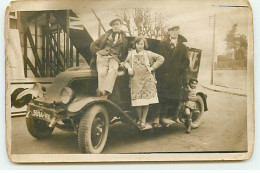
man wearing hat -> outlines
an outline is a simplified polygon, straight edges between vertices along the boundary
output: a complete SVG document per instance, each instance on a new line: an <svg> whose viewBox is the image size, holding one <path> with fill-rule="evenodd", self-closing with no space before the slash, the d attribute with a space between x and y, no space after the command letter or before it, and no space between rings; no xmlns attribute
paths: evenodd
<svg viewBox="0 0 260 173"><path fill-rule="evenodd" d="M156 75L158 83L158 90L159 102L160 102L158 110L157 116L154 121L154 123L157 127L159 122L159 116L160 116L162 124L167 126L175 122L167 118L170 109L177 109L171 106L178 106L180 102L184 102L188 100L187 95L184 88L187 84L188 80L189 68L189 63L188 52L187 47L182 42L187 42L186 38L180 34L180 27L176 25L168 29L168 33L161 42L158 50L161 55L165 58L165 62L157 72Z"/></svg>
<svg viewBox="0 0 260 173"><path fill-rule="evenodd" d="M121 19L114 19L109 23L112 28L102 35L90 45L90 50L93 55L96 56L96 66L98 74L98 86L97 95L107 97L107 95L111 94L113 90L114 84L117 76L119 65L120 63L124 61L127 55L128 51L128 41L126 37L126 35L121 29L122 23Z"/></svg>

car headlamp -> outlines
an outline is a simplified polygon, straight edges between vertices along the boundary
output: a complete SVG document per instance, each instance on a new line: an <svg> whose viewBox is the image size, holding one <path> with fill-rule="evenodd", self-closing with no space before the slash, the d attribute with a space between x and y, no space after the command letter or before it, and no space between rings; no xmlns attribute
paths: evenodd
<svg viewBox="0 0 260 173"><path fill-rule="evenodd" d="M41 84L39 83L35 83L32 89L32 95L33 97L38 98L39 96L39 98L43 97L43 92L42 88L43 88Z"/></svg>
<svg viewBox="0 0 260 173"><path fill-rule="evenodd" d="M64 87L61 92L61 102L64 104L68 104L74 97L73 90L72 89L68 87Z"/></svg>

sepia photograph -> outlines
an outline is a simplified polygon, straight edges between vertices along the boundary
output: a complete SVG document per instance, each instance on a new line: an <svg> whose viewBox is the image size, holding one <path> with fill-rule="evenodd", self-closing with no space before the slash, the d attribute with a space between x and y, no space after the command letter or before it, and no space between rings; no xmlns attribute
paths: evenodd
<svg viewBox="0 0 260 173"><path fill-rule="evenodd" d="M244 160L252 157L254 142L254 78L253 19L251 7L248 1L187 0L183 1L156 0L124 1L111 0L105 1L14 1L7 7L5 20L6 72L6 145L9 159L14 162L90 162L133 161L188 161L223 160Z"/></svg>

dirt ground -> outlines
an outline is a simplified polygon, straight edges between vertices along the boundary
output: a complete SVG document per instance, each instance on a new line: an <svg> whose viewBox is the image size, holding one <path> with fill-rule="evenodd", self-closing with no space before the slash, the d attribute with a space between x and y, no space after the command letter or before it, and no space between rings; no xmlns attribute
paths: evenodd
<svg viewBox="0 0 260 173"><path fill-rule="evenodd" d="M128 127L121 123L117 123L110 127L108 139L103 153L130 153L163 152L220 152L243 151L247 151L246 102L246 97L216 92L204 89L204 91L208 96L208 105L209 111L205 112L202 123L199 128L192 130L191 134L186 134L184 125L178 124L168 128L155 131L151 130L141 132ZM42 140L37 140L32 137L27 130L25 123L25 117L18 117L16 118L12 118L12 141L11 146L13 154L38 154L42 153L47 154L54 154L58 153L63 154L75 154L80 153L77 142L77 135L74 133L62 131L56 128L50 138Z"/></svg>

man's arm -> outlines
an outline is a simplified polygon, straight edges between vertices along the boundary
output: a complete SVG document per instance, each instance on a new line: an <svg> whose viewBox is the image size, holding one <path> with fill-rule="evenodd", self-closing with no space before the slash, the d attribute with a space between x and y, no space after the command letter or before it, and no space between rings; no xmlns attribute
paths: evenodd
<svg viewBox="0 0 260 173"><path fill-rule="evenodd" d="M104 38L105 34L101 35L98 39L91 43L90 48L91 53L94 55L96 55L96 51L97 53L100 49L101 51L100 44L101 40Z"/></svg>
<svg viewBox="0 0 260 173"><path fill-rule="evenodd" d="M127 59L128 53L128 49L129 47L127 38L125 37L122 45L122 49L121 53L120 58L122 62L125 61L126 57Z"/></svg>

